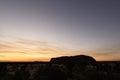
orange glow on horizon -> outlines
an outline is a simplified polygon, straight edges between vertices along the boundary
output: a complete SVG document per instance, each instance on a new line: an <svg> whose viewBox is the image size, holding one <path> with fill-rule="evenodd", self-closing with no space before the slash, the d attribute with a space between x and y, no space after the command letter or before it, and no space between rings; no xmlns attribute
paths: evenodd
<svg viewBox="0 0 120 80"><path fill-rule="evenodd" d="M118 54L114 54L114 52L113 51L109 51L110 54L108 56L108 51L101 50L99 51L93 50L92 52L89 50L77 50L66 48L57 44L50 43L50 42L37 41L29 40L21 39L17 39L15 40L5 41L1 41L0 44L0 61L12 61L16 62L23 61L50 61L50 59L54 57L67 56L71 56L78 55L82 54L91 56L97 60L97 61L110 60L120 60L120 55ZM118 50L117 52L119 53L120 51ZM113 53L110 53L111 52Z"/></svg>

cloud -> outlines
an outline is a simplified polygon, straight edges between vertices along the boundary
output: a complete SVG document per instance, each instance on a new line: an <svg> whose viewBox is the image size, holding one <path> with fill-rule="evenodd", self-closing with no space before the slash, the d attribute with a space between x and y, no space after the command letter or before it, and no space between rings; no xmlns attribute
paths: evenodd
<svg viewBox="0 0 120 80"><path fill-rule="evenodd" d="M113 45L109 45L103 46L97 49L90 51L88 52L90 53L98 60L120 60L120 44L115 44Z"/></svg>
<svg viewBox="0 0 120 80"><path fill-rule="evenodd" d="M1 41L0 46L0 48L13 48L13 46L6 43L2 43Z"/></svg>
<svg viewBox="0 0 120 80"><path fill-rule="evenodd" d="M0 36L0 58L1 56L0 60L11 60L12 58L13 62L15 60L19 60L17 61L22 60L50 60L51 57L66 56L78 55L82 54L92 56L97 60L118 60L120 59L119 55L120 57L120 45L118 44L110 45L101 47L96 49L90 50L86 49L82 50L80 49L76 50L67 48L63 46L58 45L57 43L44 41L31 40L22 38L6 36L4 37L5 36Z"/></svg>
<svg viewBox="0 0 120 80"><path fill-rule="evenodd" d="M0 55L0 57L6 57L4 55Z"/></svg>
<svg viewBox="0 0 120 80"><path fill-rule="evenodd" d="M0 54L5 56L6 58L0 60L7 60L5 59L9 60L14 59L12 60L16 59L18 59L13 57L18 57L19 61L21 57L21 61L23 57L28 60L29 59L31 60L34 59L32 60L41 59L39 58L44 59L46 60L51 58L52 57L67 55L68 54L68 50L70 50L62 46L59 46L58 44L51 42L42 41L32 40L20 38L18 38L12 37L14 38L13 40L10 36L11 39L10 39L6 37L5 36L5 40L3 39L4 37L2 37L2 40L0 37Z"/></svg>
<svg viewBox="0 0 120 80"><path fill-rule="evenodd" d="M100 55L109 55L116 54L120 54L120 48L119 44L115 46L110 46L97 49L92 51L94 53Z"/></svg>

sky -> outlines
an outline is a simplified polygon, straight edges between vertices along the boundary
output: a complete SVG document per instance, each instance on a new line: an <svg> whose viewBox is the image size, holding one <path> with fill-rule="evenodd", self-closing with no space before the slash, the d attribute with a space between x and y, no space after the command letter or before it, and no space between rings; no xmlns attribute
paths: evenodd
<svg viewBox="0 0 120 80"><path fill-rule="evenodd" d="M78 55L82 54L91 56L95 58L95 59L99 61L110 60L120 60L120 1L118 0L0 0L0 61L49 61L51 57L66 56L71 56Z"/></svg>

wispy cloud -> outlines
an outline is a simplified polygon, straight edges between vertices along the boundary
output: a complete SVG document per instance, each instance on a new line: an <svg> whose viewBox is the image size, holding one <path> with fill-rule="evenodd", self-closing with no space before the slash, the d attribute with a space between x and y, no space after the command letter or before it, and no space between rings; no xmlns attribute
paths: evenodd
<svg viewBox="0 0 120 80"><path fill-rule="evenodd" d="M1 56L0 60L4 61L5 60L12 61L10 60L15 61L20 61L31 60L29 61L34 60L50 60L51 57L64 56L78 55L83 54L92 56L97 60L119 60L120 58L120 45L118 44L110 46L104 46L97 49L89 50L90 49L78 50L70 49L63 46L58 45L57 43L44 41L31 40L22 38L13 37L7 36L9 37L5 36L0 36L0 58Z"/></svg>
<svg viewBox="0 0 120 80"><path fill-rule="evenodd" d="M0 55L0 57L6 57L4 55Z"/></svg>
<svg viewBox="0 0 120 80"><path fill-rule="evenodd" d="M116 44L112 45L107 45L91 51L88 51L93 54L94 57L98 60L120 60L120 44Z"/></svg>
<svg viewBox="0 0 120 80"><path fill-rule="evenodd" d="M1 54L8 57L10 59L10 55L12 55L11 57L14 56L12 57L16 56L17 55L15 54L20 55L16 57L20 57L19 58L24 56L27 60L30 59L30 61L32 57L33 61L35 59L41 58L44 59L42 58L46 59L50 59L52 57L58 56L62 56L68 54L68 49L58 45L56 43L43 41L31 40L27 39L17 38L14 37L14 39L10 39L6 40L6 36L5 38L4 36L5 40L3 38L2 36L2 39L0 41L0 54ZM11 58L13 59L15 58ZM27 55L24 55L25 54Z"/></svg>

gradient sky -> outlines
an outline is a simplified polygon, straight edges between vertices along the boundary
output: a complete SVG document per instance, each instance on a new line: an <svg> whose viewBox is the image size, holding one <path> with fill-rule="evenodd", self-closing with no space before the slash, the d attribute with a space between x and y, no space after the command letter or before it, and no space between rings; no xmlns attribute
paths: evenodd
<svg viewBox="0 0 120 80"><path fill-rule="evenodd" d="M34 61L39 60L46 61L50 59L52 57L63 56L67 56L83 54L92 56L97 60L120 60L120 1L118 0L0 0L0 61Z"/></svg>

